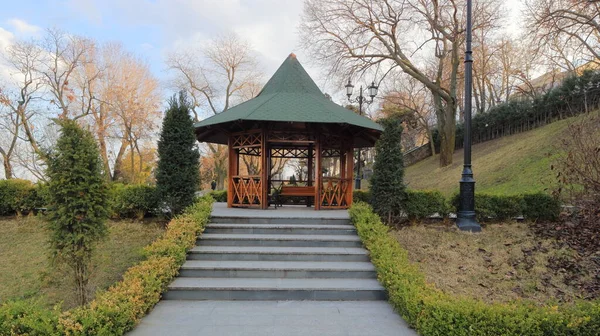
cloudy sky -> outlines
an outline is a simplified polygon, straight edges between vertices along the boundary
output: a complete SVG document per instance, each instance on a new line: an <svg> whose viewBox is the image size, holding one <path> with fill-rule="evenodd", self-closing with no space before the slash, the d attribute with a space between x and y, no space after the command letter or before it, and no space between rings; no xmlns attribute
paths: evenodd
<svg viewBox="0 0 600 336"><path fill-rule="evenodd" d="M4 48L13 40L19 38L32 38L40 35L45 28L57 27L70 33L87 36L102 41L121 41L128 50L145 58L156 75L163 80L167 77L164 65L165 54L169 51L198 43L220 33L233 31L251 42L265 73L270 76L290 52L294 52L320 86L331 93L334 88L324 88L324 81L318 68L311 66L307 56L298 46L298 38L297 29L303 5L303 0L45 0L2 0L2 10L0 14L0 48ZM518 0L507 0L507 8L510 12L509 24L516 28L519 11Z"/></svg>

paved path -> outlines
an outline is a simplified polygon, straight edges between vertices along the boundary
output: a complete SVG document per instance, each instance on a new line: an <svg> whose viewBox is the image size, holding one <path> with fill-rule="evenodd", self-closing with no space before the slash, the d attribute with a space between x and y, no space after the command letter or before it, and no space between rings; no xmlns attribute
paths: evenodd
<svg viewBox="0 0 600 336"><path fill-rule="evenodd" d="M186 335L227 336L353 336L408 336L417 335L391 308L386 301L188 301L166 300L160 302L153 310L130 335L132 336L157 335L182 336Z"/></svg>
<svg viewBox="0 0 600 336"><path fill-rule="evenodd" d="M237 335L286 336L291 335L313 336L361 335L393 336L416 335L385 301L385 289L378 283L374 266L370 263L368 251L364 249L346 210L318 211L303 206L285 207L273 210L229 209L222 203L216 203L213 208L211 221L197 246L190 251L177 279L172 282L162 300L130 335L182 335L230 336Z"/></svg>

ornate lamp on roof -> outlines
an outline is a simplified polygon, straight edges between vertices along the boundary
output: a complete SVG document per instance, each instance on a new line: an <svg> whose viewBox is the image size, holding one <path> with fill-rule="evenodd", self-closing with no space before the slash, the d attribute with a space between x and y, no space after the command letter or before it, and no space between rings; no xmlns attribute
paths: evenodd
<svg viewBox="0 0 600 336"><path fill-rule="evenodd" d="M362 109L363 103L369 104L373 103L374 99L378 92L378 87L374 81L367 87L368 95L370 98L368 101L363 95L364 90L362 84L360 87L359 94L356 98L352 99L352 97L354 86L349 78L347 85L345 85L346 91L347 96L349 101L358 103L359 107L359 115L362 115ZM357 162L357 172L355 182L355 189L361 189L361 151L362 150L358 149Z"/></svg>

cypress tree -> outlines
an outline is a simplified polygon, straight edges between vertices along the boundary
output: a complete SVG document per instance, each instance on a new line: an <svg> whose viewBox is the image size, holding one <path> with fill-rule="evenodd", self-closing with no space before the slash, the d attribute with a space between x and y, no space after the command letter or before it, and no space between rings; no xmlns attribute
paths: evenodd
<svg viewBox="0 0 600 336"><path fill-rule="evenodd" d="M404 173L403 157L400 144L401 140L402 128L400 120L397 116L394 116L382 119L378 122L383 126L384 130L375 147L376 152L371 181L372 204L374 211L390 224L394 216L399 215L402 203L406 197L405 190L405 185L403 181Z"/></svg>
<svg viewBox="0 0 600 336"><path fill-rule="evenodd" d="M189 112L189 104L183 92L176 96L172 97L169 102L169 107L164 118L158 146L158 165L156 174L157 192L163 204L172 216L182 213L185 208L194 202L195 194L200 182L199 169L199 154L196 143L193 122Z"/></svg>
<svg viewBox="0 0 600 336"><path fill-rule="evenodd" d="M93 251L97 242L107 234L107 228L105 222L108 216L107 208L107 188L102 172L102 163L97 145L91 133L82 129L77 123L71 120L63 120L58 122L61 127L61 133L54 150L48 154L48 161L47 174L49 178L49 223L51 234L51 246L57 259L65 262L73 271L78 302L82 305L87 302L87 288L89 277L89 267Z"/></svg>

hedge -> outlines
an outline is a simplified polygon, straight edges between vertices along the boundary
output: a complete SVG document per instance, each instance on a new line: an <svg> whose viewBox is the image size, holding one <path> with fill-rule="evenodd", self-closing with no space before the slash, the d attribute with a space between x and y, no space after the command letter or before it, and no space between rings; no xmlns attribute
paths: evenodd
<svg viewBox="0 0 600 336"><path fill-rule="evenodd" d="M474 144L513 134L527 131L559 120L596 110L600 105L600 70L588 70L577 76L573 75L568 77L558 86L533 99L518 99L499 104L482 113L478 113L473 116L471 129L472 139ZM459 122L456 126L455 145L456 149L463 147L464 133L464 124ZM435 128L432 132L435 149L439 151L441 137Z"/></svg>
<svg viewBox="0 0 600 336"><path fill-rule="evenodd" d="M7 180L0 180L0 216L13 215L21 215L31 213L36 209L45 207L48 199L48 193L46 185L40 183L36 184L32 183L31 181L18 179L11 179Z"/></svg>
<svg viewBox="0 0 600 336"><path fill-rule="evenodd" d="M407 197L403 205L403 210L409 220L414 221L420 219L426 218L437 213L439 215L443 217L448 217L449 209L445 197L438 191L423 191L407 190L406 193Z"/></svg>
<svg viewBox="0 0 600 336"><path fill-rule="evenodd" d="M536 306L532 303L518 302L503 304L489 304L473 299L453 296L438 289L433 285L426 282L424 275L417 266L409 261L407 252L389 232L389 227L383 224L380 219L366 203L358 202L351 207L350 216L365 247L369 250L371 259L377 270L379 282L387 289L390 302L397 312L421 335L583 335L597 335L600 328L600 302L579 302L575 304L559 306Z"/></svg>
<svg viewBox="0 0 600 336"><path fill-rule="evenodd" d="M561 204L558 199L550 195L542 193L537 193L518 195L493 195L478 193L475 196L475 209L477 220L481 222L492 221L503 221L510 220L518 216L523 215L525 219L534 221L537 220L556 220L561 210ZM455 194L451 201L454 211L459 212L459 195Z"/></svg>
<svg viewBox="0 0 600 336"><path fill-rule="evenodd" d="M220 191L213 191L209 192L209 195L217 202L227 202L227 190L222 190Z"/></svg>
<svg viewBox="0 0 600 336"><path fill-rule="evenodd" d="M202 233L211 213L212 201L211 197L204 197L186 209L185 213L171 220L164 234L143 250L147 259L132 267L124 274L123 279L104 292L98 293L95 299L87 305L61 313L59 309L43 309L32 301L16 301L8 302L0 306L0 335L121 335L133 329L142 317L159 301L161 294L176 275L185 258L187 251L195 245L197 237Z"/></svg>
<svg viewBox="0 0 600 336"><path fill-rule="evenodd" d="M142 184L137 184L127 185L115 183L111 185L110 192L110 198L111 218L135 218L140 220L150 214L157 214L158 212L159 205L156 187Z"/></svg>

